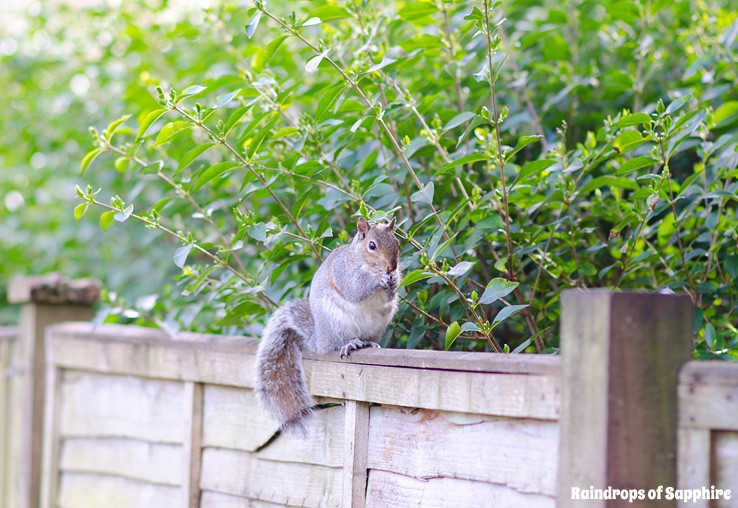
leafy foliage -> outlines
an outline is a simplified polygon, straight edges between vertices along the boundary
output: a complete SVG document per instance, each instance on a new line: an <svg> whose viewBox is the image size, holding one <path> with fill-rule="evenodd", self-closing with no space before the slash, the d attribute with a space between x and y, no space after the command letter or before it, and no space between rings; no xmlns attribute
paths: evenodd
<svg viewBox="0 0 738 508"><path fill-rule="evenodd" d="M695 304L695 350L697 357L738 357L736 302L738 259L735 207L738 134L737 72L738 18L727 2L514 2L490 5L487 1L317 2L267 5L258 0L252 9L227 5L207 12L197 23L180 22L173 38L185 35L201 47L199 67L191 65L191 53L178 48L177 59L146 70L159 84L153 101L141 98L123 111L136 115L94 131L94 146L83 162L84 180L99 186L104 175L123 172L132 186L145 181L146 193L126 193L104 186L109 202L91 188L78 188L80 217L92 204L105 209L99 224L111 233L135 219L181 243L171 251L187 297L198 303L170 307L162 300L155 318L167 329L186 328L257 331L275 304L304 292L319 261L352 234L357 214L380 220L396 215L403 241L403 305L384 344L407 347L553 351L557 348L558 297L567 288L592 287L688 292Z"/></svg>

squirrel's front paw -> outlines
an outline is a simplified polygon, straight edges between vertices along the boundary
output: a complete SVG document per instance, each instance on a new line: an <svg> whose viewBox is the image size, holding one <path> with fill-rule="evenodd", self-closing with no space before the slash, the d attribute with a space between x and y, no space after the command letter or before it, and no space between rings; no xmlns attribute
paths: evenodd
<svg viewBox="0 0 738 508"><path fill-rule="evenodd" d="M381 287L391 292L397 288L399 282L396 272L392 272L388 273L383 271L380 276L380 283Z"/></svg>
<svg viewBox="0 0 738 508"><path fill-rule="evenodd" d="M349 357L352 350L357 350L365 348L380 348L380 345L378 343L370 341L364 341L358 338L354 338L346 344L340 349L340 358Z"/></svg>

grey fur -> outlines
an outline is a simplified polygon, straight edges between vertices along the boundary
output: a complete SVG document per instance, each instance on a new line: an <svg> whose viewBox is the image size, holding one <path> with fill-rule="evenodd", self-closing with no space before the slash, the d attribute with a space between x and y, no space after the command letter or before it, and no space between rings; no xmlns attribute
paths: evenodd
<svg viewBox="0 0 738 508"><path fill-rule="evenodd" d="M280 422L282 429L297 429L305 431L304 420L310 413L313 402L308 390L302 363L302 348L319 353L340 350L342 356L348 356L352 350L368 347L378 347L378 343L398 308L398 297L395 291L401 279L399 268L399 243L394 234L394 220L388 225L371 225L361 218L358 224L359 230L351 243L335 249L317 270L311 284L309 298L292 301L277 309L267 323L257 354L256 394L263 407ZM372 243L376 249L370 249Z"/></svg>

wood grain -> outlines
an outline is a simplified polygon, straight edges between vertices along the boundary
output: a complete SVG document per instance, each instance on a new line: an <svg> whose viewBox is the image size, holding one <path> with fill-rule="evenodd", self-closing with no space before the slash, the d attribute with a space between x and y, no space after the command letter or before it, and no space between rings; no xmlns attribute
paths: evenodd
<svg viewBox="0 0 738 508"><path fill-rule="evenodd" d="M179 444L183 443L185 422L183 384L178 382L123 376L114 376L82 372L64 371L61 394L63 400L61 411L60 434L66 437L126 437L155 442Z"/></svg>
<svg viewBox="0 0 738 508"><path fill-rule="evenodd" d="M738 364L716 361L698 362L694 361L686 363L680 373L680 380L678 391L680 408L679 415L680 425L684 427L722 430L738 431Z"/></svg>
<svg viewBox="0 0 738 508"><path fill-rule="evenodd" d="M153 483L175 486L182 485L183 450L181 445L157 444L133 439L111 438L67 438L62 441L59 469L65 472L106 474Z"/></svg>
<svg viewBox="0 0 738 508"><path fill-rule="evenodd" d="M342 507L347 508L363 508L365 504L369 431L369 408L367 403L346 400L345 418L343 484L342 489Z"/></svg>
<svg viewBox="0 0 738 508"><path fill-rule="evenodd" d="M207 491L202 491L200 508L281 508L290 507L295 505L276 504L222 493Z"/></svg>
<svg viewBox="0 0 738 508"><path fill-rule="evenodd" d="M710 430L690 428L679 428L678 433L678 442L677 489L699 489L710 486L710 474L711 468L710 459L711 435ZM694 508L709 508L709 502L705 500L700 500L689 504Z"/></svg>
<svg viewBox="0 0 738 508"><path fill-rule="evenodd" d="M712 501L714 508L734 508L738 503L738 432L715 432L713 435L713 461L715 472L713 484L716 488L725 490L727 489L731 490L731 499L727 500L723 498L718 501Z"/></svg>
<svg viewBox="0 0 738 508"><path fill-rule="evenodd" d="M559 383L556 377L539 375L505 374L416 369L367 365L337 364L329 370L313 362L305 362L311 392L317 395L383 404L502 416L547 419L557 419L559 412Z"/></svg>
<svg viewBox="0 0 738 508"><path fill-rule="evenodd" d="M503 486L488 483L448 478L437 478L422 480L380 470L370 470L369 475L366 508L416 508L420 506L424 508L494 508L498 507L513 508L555 508L555 498L537 494L525 494Z"/></svg>
<svg viewBox="0 0 738 508"><path fill-rule="evenodd" d="M118 477L92 474L62 473L60 480L60 496L57 508L181 508L178 487L159 485Z"/></svg>
<svg viewBox="0 0 738 508"><path fill-rule="evenodd" d="M203 446L225 448L252 452L263 445L274 435L278 428L278 423L267 417L259 405L252 389L212 385L205 385L204 396L204 407ZM336 406L313 412L306 422L307 428L307 436L287 432L259 452L259 457L276 461L303 462L340 468L343 464L343 435L344 429L343 406ZM340 402L330 399L318 398L317 403Z"/></svg>
<svg viewBox="0 0 738 508"><path fill-rule="evenodd" d="M308 507L341 507L341 469L307 464L270 461L258 458L255 454L245 452L215 448L204 448L202 460L201 489L275 503Z"/></svg>
<svg viewBox="0 0 738 508"><path fill-rule="evenodd" d="M185 416L184 429L184 441L182 451L183 456L181 462L182 506L186 508L198 508L200 496L199 485L199 479L201 468L202 438L203 432L203 394L204 388L201 383L185 382L183 402L183 411Z"/></svg>
<svg viewBox="0 0 738 508"><path fill-rule="evenodd" d="M675 486L677 463L676 455L678 410L676 393L679 369L689 358L692 323L692 302L687 295L659 295L640 293L619 293L602 290L583 291L570 290L563 293L561 336L562 366L562 406L558 501L560 508L575 507L578 501L571 499L571 488L651 489L658 485ZM651 501L593 501L588 506L595 508L607 506L674 506L663 499Z"/></svg>
<svg viewBox="0 0 738 508"><path fill-rule="evenodd" d="M424 480L440 477L450 477L494 483L522 492L556 496L558 449L558 423L549 421L501 418L424 410L409 411L404 409L384 406L371 408L369 439L368 467L401 474Z"/></svg>

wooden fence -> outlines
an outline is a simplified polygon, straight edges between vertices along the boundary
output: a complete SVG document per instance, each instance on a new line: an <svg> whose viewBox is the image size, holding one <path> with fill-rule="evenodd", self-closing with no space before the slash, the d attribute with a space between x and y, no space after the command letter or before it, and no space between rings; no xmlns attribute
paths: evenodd
<svg viewBox="0 0 738 508"><path fill-rule="evenodd" d="M697 507L738 507L738 365L715 362L687 362L691 332L689 299L682 297L601 292L567 293L563 303L562 356L508 355L397 350L356 351L347 362L336 354L304 356L310 389L319 402L336 404L315 412L306 437L275 434L278 426L261 412L253 394L256 339L180 333L174 340L154 329L109 325L93 329L89 322L64 322L45 327L44 389L31 414L44 413L43 423L27 426L29 437L13 450L7 447L18 427L6 425L16 410L0 384L0 401L6 400L1 427L3 505L12 508L168 508L273 508L277 506L326 507L456 507L675 506L675 501L572 500L572 488L732 488L732 499L688 504ZM24 378L8 355L31 329L23 324L20 331L0 332L0 365L6 366L6 379ZM14 469L20 457L39 468ZM40 454L31 444L42 443Z"/></svg>

